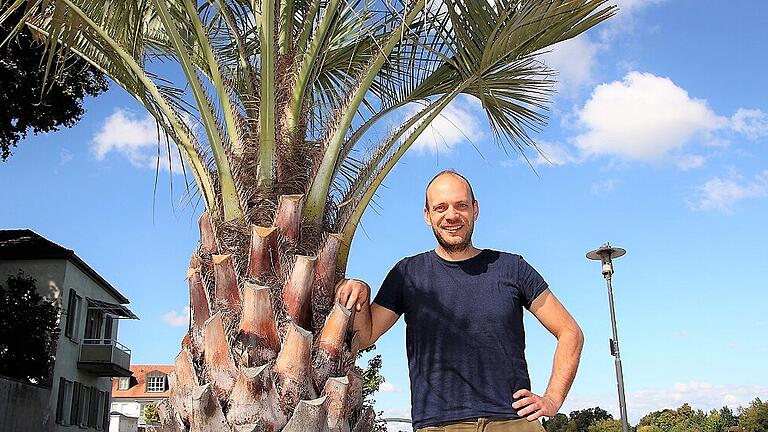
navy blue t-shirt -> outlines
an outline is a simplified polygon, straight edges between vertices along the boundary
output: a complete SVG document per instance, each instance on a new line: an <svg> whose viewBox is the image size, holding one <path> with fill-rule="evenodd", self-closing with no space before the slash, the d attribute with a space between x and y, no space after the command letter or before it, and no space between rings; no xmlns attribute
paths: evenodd
<svg viewBox="0 0 768 432"><path fill-rule="evenodd" d="M403 259L389 272L375 298L374 302L396 313L405 315L406 329L406 343L411 385L413 427L418 428L474 417L519 418L512 407L514 391L531 387L524 353L525 341L523 322L523 308L529 309L535 298L549 287L541 275L520 256L486 249L472 259L456 262L444 260L432 251Z"/></svg>

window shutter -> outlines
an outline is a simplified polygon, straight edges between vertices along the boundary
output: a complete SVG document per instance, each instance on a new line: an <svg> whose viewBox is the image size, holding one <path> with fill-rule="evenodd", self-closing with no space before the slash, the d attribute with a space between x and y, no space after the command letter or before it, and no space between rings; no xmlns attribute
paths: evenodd
<svg viewBox="0 0 768 432"><path fill-rule="evenodd" d="M80 394L81 384L78 382L74 382L73 385L71 405L70 414L69 425L78 425L78 415L80 403Z"/></svg>
<svg viewBox="0 0 768 432"><path fill-rule="evenodd" d="M104 415L102 423L102 426L103 430L109 430L110 412L111 403L110 402L110 393L108 392L104 392L105 403L104 406Z"/></svg>
<svg viewBox="0 0 768 432"><path fill-rule="evenodd" d="M100 391L95 387L90 389L89 397L90 397L88 414L87 419L87 426L92 427L96 427L98 414L100 410L99 401L99 395Z"/></svg>
<svg viewBox="0 0 768 432"><path fill-rule="evenodd" d="M66 379L61 376L59 381L58 396L56 412L56 423L62 423L63 419L64 404L64 400L66 387Z"/></svg>
<svg viewBox="0 0 768 432"><path fill-rule="evenodd" d="M65 331L65 337L73 338L74 329L74 325L76 320L76 311L77 307L76 300L77 295L75 290L71 289L69 293L68 304L66 311L67 315Z"/></svg>

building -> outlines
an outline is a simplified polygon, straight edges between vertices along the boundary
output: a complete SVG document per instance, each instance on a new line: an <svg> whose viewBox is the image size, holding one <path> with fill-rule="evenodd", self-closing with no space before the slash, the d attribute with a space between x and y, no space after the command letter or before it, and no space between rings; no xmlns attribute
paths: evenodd
<svg viewBox="0 0 768 432"><path fill-rule="evenodd" d="M385 423L387 432L412 432L413 430L412 423L410 419L404 418L384 418Z"/></svg>
<svg viewBox="0 0 768 432"><path fill-rule="evenodd" d="M0 431L11 430L70 431L106 430L108 426L112 377L130 377L130 350L117 341L119 319L139 319L125 305L130 302L108 282L73 252L29 230L0 230L0 278L5 279L20 272L36 280L38 292L53 301L61 310L59 326L60 334L56 349L54 370L49 384L40 386L0 378ZM15 397L22 388L26 397Z"/></svg>
<svg viewBox="0 0 768 432"><path fill-rule="evenodd" d="M171 365L132 365L130 369L133 375L128 377L113 378L111 411L132 418L137 418L139 427L146 425L144 412L148 405L157 406L160 402L169 397L169 385L168 376L175 368Z"/></svg>

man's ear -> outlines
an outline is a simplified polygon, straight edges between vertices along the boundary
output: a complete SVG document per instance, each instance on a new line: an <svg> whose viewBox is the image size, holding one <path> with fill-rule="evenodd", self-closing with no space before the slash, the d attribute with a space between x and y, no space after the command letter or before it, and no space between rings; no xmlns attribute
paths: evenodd
<svg viewBox="0 0 768 432"><path fill-rule="evenodd" d="M429 210L425 207L423 210L423 214L425 222L428 226L432 226L431 221L429 217Z"/></svg>
<svg viewBox="0 0 768 432"><path fill-rule="evenodd" d="M476 199L473 203L474 214L474 218L475 222L478 218L479 216L479 204L477 200Z"/></svg>

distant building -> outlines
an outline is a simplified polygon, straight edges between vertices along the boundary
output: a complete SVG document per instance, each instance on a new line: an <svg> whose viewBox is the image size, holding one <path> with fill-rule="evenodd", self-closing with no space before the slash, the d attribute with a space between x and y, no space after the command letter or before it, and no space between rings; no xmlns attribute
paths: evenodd
<svg viewBox="0 0 768 432"><path fill-rule="evenodd" d="M38 292L53 301L61 310L55 365L50 384L37 386L0 377L0 430L72 431L108 430L111 377L130 377L130 350L117 341L119 319L139 319L125 306L130 301L72 251L50 241L30 230L0 230L0 278L5 279L20 272L36 280ZM25 397L17 397L20 388Z"/></svg>
<svg viewBox="0 0 768 432"><path fill-rule="evenodd" d="M170 396L168 376L175 368L171 365L131 365L132 377L113 378L111 412L138 419L137 423L139 427L146 425L144 413L148 405L157 405Z"/></svg>
<svg viewBox="0 0 768 432"><path fill-rule="evenodd" d="M384 418L385 424L386 422L387 432L412 432L413 430L412 423L410 419L404 418Z"/></svg>

